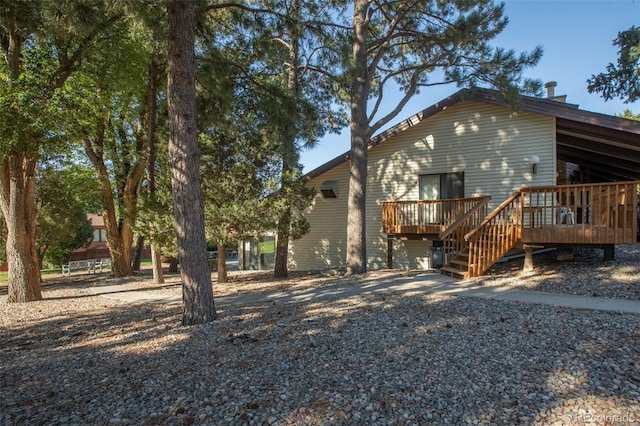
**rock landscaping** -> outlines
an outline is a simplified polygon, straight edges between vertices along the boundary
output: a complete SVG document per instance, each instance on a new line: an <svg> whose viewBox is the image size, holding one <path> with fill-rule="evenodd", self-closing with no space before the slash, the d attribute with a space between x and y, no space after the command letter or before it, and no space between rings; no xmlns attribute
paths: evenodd
<svg viewBox="0 0 640 426"><path fill-rule="evenodd" d="M0 296L0 389L1 397L0 425L63 425L107 424L118 425L385 425L466 424L507 425L639 424L640 420L640 315L430 294L383 292L350 295L332 300L259 302L259 296L268 292L357 286L398 275L410 277L413 271L373 271L361 277L326 277L310 274L292 274L290 278L275 283L268 273L230 272L231 283L214 284L219 319L208 325L181 327L181 306L160 303L130 303L95 295L91 288L103 281L117 282L103 275L44 278L43 301L26 304L6 304L6 294ZM594 250L574 251L574 261L557 262L551 253L535 258L536 274L524 276L518 272L522 259L499 264L477 282L487 285L640 300L640 254L635 246L619 247L616 261L603 262ZM169 276L164 287L155 286L146 273L121 282L123 289L173 294L180 293L179 277ZM239 294L256 296L254 303L224 302Z"/></svg>

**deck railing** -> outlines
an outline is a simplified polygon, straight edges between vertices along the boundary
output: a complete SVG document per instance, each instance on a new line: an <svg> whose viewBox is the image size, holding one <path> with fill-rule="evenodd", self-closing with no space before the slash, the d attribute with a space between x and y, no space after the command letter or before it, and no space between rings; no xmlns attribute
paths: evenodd
<svg viewBox="0 0 640 426"><path fill-rule="evenodd" d="M638 218L639 210L637 193L640 182L620 182L616 183L588 184L522 188L521 207L523 214L522 242L526 243L531 242L550 243L599 244L619 244L636 242L638 233Z"/></svg>
<svg viewBox="0 0 640 426"><path fill-rule="evenodd" d="M435 200L391 201L382 201L383 227L384 232L388 234L429 234L438 235L445 230L461 216L473 208L478 202L482 201L484 197Z"/></svg>

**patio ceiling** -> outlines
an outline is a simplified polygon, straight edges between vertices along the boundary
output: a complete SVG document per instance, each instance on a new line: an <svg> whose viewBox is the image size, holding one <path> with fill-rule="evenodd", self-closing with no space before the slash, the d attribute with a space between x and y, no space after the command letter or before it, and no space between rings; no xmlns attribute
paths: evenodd
<svg viewBox="0 0 640 426"><path fill-rule="evenodd" d="M594 124L560 118L556 118L556 139L558 159L580 165L581 178L585 182L599 182L640 180L640 122L637 122L635 132L623 131L597 124L597 119Z"/></svg>

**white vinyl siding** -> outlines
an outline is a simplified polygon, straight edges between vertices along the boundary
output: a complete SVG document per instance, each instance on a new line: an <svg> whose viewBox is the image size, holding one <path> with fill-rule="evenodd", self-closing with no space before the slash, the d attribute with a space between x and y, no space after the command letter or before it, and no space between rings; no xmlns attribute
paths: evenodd
<svg viewBox="0 0 640 426"><path fill-rule="evenodd" d="M524 186L555 185L555 123L553 117L524 112L512 116L506 108L467 100L448 108L385 141L369 150L366 214L367 220L367 252L370 269L386 268L387 236L382 231L382 200L416 200L419 196L419 175L464 172L464 197L491 195L490 211L515 191ZM318 189L323 181L339 181L340 193L337 199L323 200L319 194L308 215L312 232L292 244L292 269L316 270L345 265L348 174L348 161L313 180L310 184ZM430 243L419 241L394 241L394 268L418 268L423 264L422 259L427 256ZM534 154L540 158L537 175L532 175L529 160Z"/></svg>
<svg viewBox="0 0 640 426"><path fill-rule="evenodd" d="M318 190L311 206L305 216L311 225L310 232L300 239L290 243L289 266L291 270L318 270L322 271L335 269L345 266L347 211L348 180L349 161L347 161L319 177L309 182L309 186L313 187ZM330 182L332 187L337 190L337 198L323 198L320 189L325 182Z"/></svg>

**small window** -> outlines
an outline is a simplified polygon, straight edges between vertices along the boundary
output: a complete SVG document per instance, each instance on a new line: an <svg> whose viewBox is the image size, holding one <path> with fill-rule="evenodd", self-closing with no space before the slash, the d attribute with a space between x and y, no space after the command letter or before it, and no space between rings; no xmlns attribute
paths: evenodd
<svg viewBox="0 0 640 426"><path fill-rule="evenodd" d="M335 193L333 189L321 189L321 192L323 196L323 198L337 198L337 194Z"/></svg>
<svg viewBox="0 0 640 426"><path fill-rule="evenodd" d="M333 199L338 198L338 183L334 181L325 181L321 186L320 191L324 199Z"/></svg>
<svg viewBox="0 0 640 426"><path fill-rule="evenodd" d="M105 230L101 229L94 229L93 240L93 242L105 242L106 240Z"/></svg>

